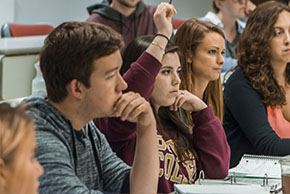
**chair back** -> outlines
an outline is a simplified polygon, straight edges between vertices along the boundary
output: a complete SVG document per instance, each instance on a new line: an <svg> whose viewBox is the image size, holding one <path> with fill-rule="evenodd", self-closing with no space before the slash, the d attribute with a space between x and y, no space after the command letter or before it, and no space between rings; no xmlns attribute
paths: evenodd
<svg viewBox="0 0 290 194"><path fill-rule="evenodd" d="M46 24L34 24L30 25L26 24L17 24L7 23L3 25L1 29L1 36L2 38L7 37L16 37L33 36L46 35L50 33L54 28L53 26Z"/></svg>

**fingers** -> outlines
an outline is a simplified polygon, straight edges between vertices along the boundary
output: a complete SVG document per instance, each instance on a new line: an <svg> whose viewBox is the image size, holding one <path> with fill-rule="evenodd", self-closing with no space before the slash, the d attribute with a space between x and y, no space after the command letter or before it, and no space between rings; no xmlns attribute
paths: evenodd
<svg viewBox="0 0 290 194"><path fill-rule="evenodd" d="M163 2L159 4L156 10L154 15L162 15L167 16L165 17L171 16L177 13L177 12L174 6L171 4L164 2Z"/></svg>
<svg viewBox="0 0 290 194"><path fill-rule="evenodd" d="M176 14L176 10L172 4L166 3L165 4L164 2L159 4L154 14L154 22L158 32L160 33L160 32L164 34L168 37L170 37L172 33L172 25L171 21L173 13L174 14Z"/></svg>
<svg viewBox="0 0 290 194"><path fill-rule="evenodd" d="M130 109L125 110L128 111L128 115L127 118L123 118L126 120L128 120L132 122L137 122L140 115L147 111L148 105L146 105L147 102L143 103L141 103L136 106L137 107Z"/></svg>
<svg viewBox="0 0 290 194"><path fill-rule="evenodd" d="M181 107L186 101L186 99L185 95L186 95L185 91L179 91L179 93L175 100L174 104L170 106L170 110L174 111L178 111L176 110Z"/></svg>
<svg viewBox="0 0 290 194"><path fill-rule="evenodd" d="M175 8L172 4L169 4L169 6L166 12L166 17L170 19L171 21L172 16L177 13L177 12Z"/></svg>
<svg viewBox="0 0 290 194"><path fill-rule="evenodd" d="M123 121L127 120L132 122L136 122L138 120L138 116L143 113L147 111L151 108L148 102L142 97L137 93L131 92L130 92L123 94L123 95L118 101L115 105L115 110L116 114L114 115L121 117L122 122Z"/></svg>
<svg viewBox="0 0 290 194"><path fill-rule="evenodd" d="M163 4L162 6L164 7L161 7L165 10L162 10L165 15L167 18L171 18L171 16L177 13L176 9L175 8L172 4L166 3L161 3Z"/></svg>

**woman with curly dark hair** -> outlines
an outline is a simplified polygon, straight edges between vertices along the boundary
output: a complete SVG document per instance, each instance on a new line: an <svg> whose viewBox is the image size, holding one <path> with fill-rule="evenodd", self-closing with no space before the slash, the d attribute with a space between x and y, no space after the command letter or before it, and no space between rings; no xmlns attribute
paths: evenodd
<svg viewBox="0 0 290 194"><path fill-rule="evenodd" d="M237 69L231 76L226 84L224 92L224 103L225 107L224 122L224 126L231 149L231 168L237 165L243 154L253 154L276 155L281 156L290 154L290 55L290 9L287 5L273 1L269 1L258 6L248 19L247 25L237 47L238 65Z"/></svg>

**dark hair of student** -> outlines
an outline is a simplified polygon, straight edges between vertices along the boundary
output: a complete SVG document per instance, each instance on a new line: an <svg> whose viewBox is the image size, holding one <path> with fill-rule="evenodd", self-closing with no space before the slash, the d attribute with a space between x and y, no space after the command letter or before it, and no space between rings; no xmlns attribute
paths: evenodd
<svg viewBox="0 0 290 194"><path fill-rule="evenodd" d="M215 0L212 0L212 6L214 13L219 13L220 9L216 6Z"/></svg>
<svg viewBox="0 0 290 194"><path fill-rule="evenodd" d="M271 65L271 50L270 43L274 36L274 26L280 13L284 11L290 12L290 8L286 5L275 1L269 1L258 6L251 14L249 18L245 29L240 39L236 49L237 50L238 66L243 72L245 76L250 80L252 87L258 91L262 96L264 105L274 107L285 105L286 101L285 90L279 85L277 80L274 76L274 71ZM286 83L290 84L290 64L288 63L285 73Z"/></svg>
<svg viewBox="0 0 290 194"><path fill-rule="evenodd" d="M179 46L180 49L183 54L183 58L181 58L182 66L180 75L181 81L181 89L185 89L194 94L194 88L195 82L194 84L193 69L193 64L186 61L187 58L193 58L199 56L194 56L197 48L202 42L207 33L212 32L217 33L225 39L224 33L222 31L219 27L209 22L203 21L193 18L186 21L180 26L175 35L174 40L175 45ZM215 114L220 120L222 123L223 119L223 100L221 80L220 78L209 82L205 90L203 99L206 104L211 104L212 107Z"/></svg>
<svg viewBox="0 0 290 194"><path fill-rule="evenodd" d="M272 0L251 0L251 2L252 2L257 6L268 1L274 1ZM275 0L277 1L285 4L288 5L289 1L290 0Z"/></svg>
<svg viewBox="0 0 290 194"><path fill-rule="evenodd" d="M193 154L197 160L198 157L192 145L193 138L189 131L190 131L190 127L180 118L180 114L176 111L170 111L168 107L160 107L158 113L156 113L154 108L152 107L157 123L160 134L168 136L169 135L174 141L175 146L177 150L178 157L181 161L185 161L191 159L191 154ZM144 35L146 36L141 36L137 38L130 43L128 45L124 52L123 57L123 65L121 69L121 73L123 74L130 68L130 64L136 61L141 54L145 51L153 40L155 36L148 35ZM177 53L180 59L181 58L181 54L178 47L170 43L169 42L165 49L165 54L170 53Z"/></svg>
<svg viewBox="0 0 290 194"><path fill-rule="evenodd" d="M89 88L90 86L90 76L93 71L93 65L95 60L108 55L112 54L123 47L124 44L120 34L116 32L111 28L102 24L85 22L65 22L53 30L46 39L40 54L40 66L46 85L48 99L54 102L61 102L67 95L66 86L74 79L79 81Z"/></svg>
<svg viewBox="0 0 290 194"><path fill-rule="evenodd" d="M126 48L122 56L123 60L123 62L122 66L120 70L120 74L122 75L129 69L131 64L136 61L141 54L147 49L152 41L153 41L154 37L153 35L143 35L145 36L140 36L131 41Z"/></svg>

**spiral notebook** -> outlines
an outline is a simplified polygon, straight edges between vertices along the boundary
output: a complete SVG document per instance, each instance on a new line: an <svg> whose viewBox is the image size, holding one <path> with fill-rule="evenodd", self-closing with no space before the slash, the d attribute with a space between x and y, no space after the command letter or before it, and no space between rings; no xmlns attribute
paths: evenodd
<svg viewBox="0 0 290 194"><path fill-rule="evenodd" d="M175 193L180 194L244 194L248 193L261 194L269 194L269 191L265 188L259 185L233 185L235 184L229 185L224 184L220 185L200 185L196 184L190 185L180 184L176 184L174 185Z"/></svg>
<svg viewBox="0 0 290 194"><path fill-rule="evenodd" d="M272 156L252 155L245 154L237 166L229 170L229 176L239 177L246 178L254 178L258 179L261 178L276 179L280 179L281 177L281 172L279 160L285 158L285 157Z"/></svg>
<svg viewBox="0 0 290 194"><path fill-rule="evenodd" d="M277 191L281 186L281 172L279 160L281 159L290 158L290 156L280 157L273 156L251 155L246 154L242 158L238 166L229 170L229 174L227 178L223 180L212 180L204 179L205 175L201 170L199 177L195 184L191 185L178 184L174 185L175 191L178 194L240 194L251 193L260 194L264 194Z"/></svg>

